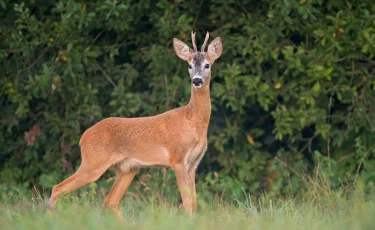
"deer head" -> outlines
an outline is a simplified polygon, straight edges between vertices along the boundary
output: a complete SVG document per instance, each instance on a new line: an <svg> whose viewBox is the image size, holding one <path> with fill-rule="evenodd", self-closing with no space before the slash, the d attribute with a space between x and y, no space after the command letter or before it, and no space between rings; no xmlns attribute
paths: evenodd
<svg viewBox="0 0 375 230"><path fill-rule="evenodd" d="M197 49L195 42L195 33L192 32L192 41L194 50L193 50L183 42L176 38L173 39L173 43L175 52L176 52L177 56L188 63L188 69L193 86L197 88L201 88L209 83L211 74L211 67L215 60L221 56L222 50L222 45L221 38L217 37L209 44L207 52L204 51L207 42L209 37L209 33L207 32L204 43L201 48L200 53Z"/></svg>

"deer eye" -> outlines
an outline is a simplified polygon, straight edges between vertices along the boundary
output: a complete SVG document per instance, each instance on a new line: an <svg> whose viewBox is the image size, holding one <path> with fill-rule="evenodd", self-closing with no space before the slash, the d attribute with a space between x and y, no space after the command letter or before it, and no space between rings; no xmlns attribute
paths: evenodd
<svg viewBox="0 0 375 230"><path fill-rule="evenodd" d="M205 67L207 69L211 66L208 64L206 64Z"/></svg>
<svg viewBox="0 0 375 230"><path fill-rule="evenodd" d="M192 65L189 64L188 67L190 69L192 69Z"/></svg>

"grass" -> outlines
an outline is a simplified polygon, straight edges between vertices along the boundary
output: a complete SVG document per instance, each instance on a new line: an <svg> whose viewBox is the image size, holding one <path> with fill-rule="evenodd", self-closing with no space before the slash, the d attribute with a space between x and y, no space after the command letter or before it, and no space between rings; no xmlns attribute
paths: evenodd
<svg viewBox="0 0 375 230"><path fill-rule="evenodd" d="M287 199L283 198L277 199L264 196L257 199L252 199L248 196L241 200L235 198L228 202L220 201L214 202L199 200L199 210L196 216L190 218L175 204L169 199L162 201L158 199L146 199L142 200L129 196L125 196L122 203L122 211L126 220L120 222L110 212L102 211L101 198L96 197L95 189L91 192L87 192L77 196L68 196L62 199L54 212L45 212L42 195L38 194L31 199L21 198L4 201L0 204L0 229L72 229L191 229L217 230L224 229L314 229L375 229L375 199L364 198L360 192L355 192L349 197L341 197L340 193L332 193L327 196L311 199L301 198Z"/></svg>

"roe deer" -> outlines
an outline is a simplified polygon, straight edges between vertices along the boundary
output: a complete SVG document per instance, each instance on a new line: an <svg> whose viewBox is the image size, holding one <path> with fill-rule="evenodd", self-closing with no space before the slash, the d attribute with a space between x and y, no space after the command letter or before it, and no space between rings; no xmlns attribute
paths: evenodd
<svg viewBox="0 0 375 230"><path fill-rule="evenodd" d="M209 35L208 31L204 42L199 53L195 43L195 33L191 33L194 50L190 49L187 45L178 39L174 38L173 43L177 56L188 63L188 71L192 82L190 102L186 105L155 116L136 118L121 118L113 117L104 119L85 131L80 140L81 155L82 161L78 170L71 176L62 182L54 186L48 204L49 209L56 205L58 198L89 183L96 181L108 168L113 167L116 171L116 178L112 188L105 201L105 207L110 208L120 219L122 216L120 210L120 200L139 169L145 167L160 166L171 167L175 172L178 186L183 202L183 206L191 217L196 209L196 200L195 177L196 169L207 148L207 133L211 111L210 90L211 67L215 60L221 56L222 50L222 43L220 37L215 38L208 47L208 52L204 51Z"/></svg>

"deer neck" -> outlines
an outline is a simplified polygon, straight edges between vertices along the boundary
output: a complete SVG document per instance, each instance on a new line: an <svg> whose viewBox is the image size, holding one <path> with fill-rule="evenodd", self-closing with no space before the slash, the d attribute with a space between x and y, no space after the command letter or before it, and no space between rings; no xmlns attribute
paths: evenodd
<svg viewBox="0 0 375 230"><path fill-rule="evenodd" d="M187 106L187 116L190 120L203 123L205 126L202 127L208 127L208 125L211 113L211 108L210 91L209 82L207 82L207 84L201 88L197 88L192 85L191 92L191 96L190 101Z"/></svg>

